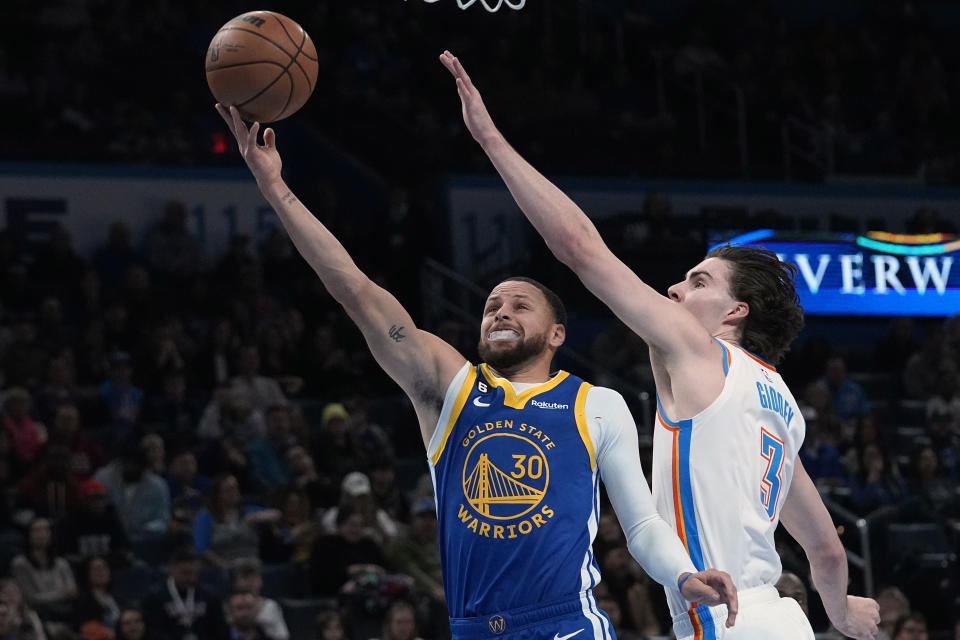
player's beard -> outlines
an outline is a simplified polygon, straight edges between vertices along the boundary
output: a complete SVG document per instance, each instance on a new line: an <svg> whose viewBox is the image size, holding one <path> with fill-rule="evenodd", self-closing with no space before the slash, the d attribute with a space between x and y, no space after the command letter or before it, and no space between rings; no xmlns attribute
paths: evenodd
<svg viewBox="0 0 960 640"><path fill-rule="evenodd" d="M520 365L539 355L546 349L547 341L547 333L537 335L522 339L510 349L493 349L490 344L482 339L478 342L478 352L482 361L485 362L499 373L504 374L511 372Z"/></svg>

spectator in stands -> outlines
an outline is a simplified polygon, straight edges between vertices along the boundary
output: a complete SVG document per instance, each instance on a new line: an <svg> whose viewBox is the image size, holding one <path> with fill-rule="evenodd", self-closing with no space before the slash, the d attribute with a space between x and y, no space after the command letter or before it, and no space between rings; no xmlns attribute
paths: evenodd
<svg viewBox="0 0 960 640"><path fill-rule="evenodd" d="M11 573L16 580L27 603L41 612L55 618L62 619L68 614L77 594L77 588L73 573L67 560L57 555L52 547L52 534L50 521L44 518L36 518L28 525L26 548L25 552L15 557L11 564Z"/></svg>
<svg viewBox="0 0 960 640"><path fill-rule="evenodd" d="M895 517L910 493L906 483L881 447L875 443L865 445L860 451L859 472L856 479L851 485L851 498L857 513L874 519Z"/></svg>
<svg viewBox="0 0 960 640"><path fill-rule="evenodd" d="M827 487L846 486L849 481L848 475L838 450L834 443L834 435L826 431L821 423L820 412L809 406L801 404L799 408L806 422L806 433L799 454L803 465L812 480L821 488Z"/></svg>
<svg viewBox="0 0 960 640"><path fill-rule="evenodd" d="M265 433L265 426L263 414L254 408L249 399L240 388L222 387L215 391L212 399L205 409L198 425L198 434L201 439L210 440L228 439L243 452L252 442Z"/></svg>
<svg viewBox="0 0 960 640"><path fill-rule="evenodd" d="M116 351L110 355L110 377L99 386L99 394L106 420L115 439L123 439L129 436L138 425L145 395L142 390L133 383L133 360L127 351Z"/></svg>
<svg viewBox="0 0 960 640"><path fill-rule="evenodd" d="M10 434L17 455L26 462L33 462L47 438L47 433L44 425L35 421L29 414L32 402L32 397L28 390L22 387L12 387L3 394L2 420L4 429Z"/></svg>
<svg viewBox="0 0 960 640"><path fill-rule="evenodd" d="M869 411L869 402L863 387L849 377L845 360L841 357L835 356L827 359L825 373L820 382L826 386L830 393L832 409L834 414L842 420L846 420L864 415Z"/></svg>
<svg viewBox="0 0 960 640"><path fill-rule="evenodd" d="M232 567L232 586L234 594L250 594L253 599L253 613L255 622L263 632L264 636L270 640L288 640L290 636L284 617L282 608L275 600L262 596L261 591L263 586L262 575L262 566L259 560L255 558L248 558L236 561Z"/></svg>
<svg viewBox="0 0 960 640"><path fill-rule="evenodd" d="M278 510L243 504L237 479L231 475L222 475L212 481L208 494L207 508L198 513L192 531L194 548L207 562L223 570L229 569L232 562L243 558L258 557L259 535L256 527L278 521L281 514Z"/></svg>
<svg viewBox="0 0 960 640"><path fill-rule="evenodd" d="M189 233L187 227L187 208L181 201L170 200L164 206L162 218L148 233L144 242L144 250L146 261L155 274L160 277L162 286L169 286L174 289L186 285L197 272L200 265L200 252L197 242Z"/></svg>
<svg viewBox="0 0 960 640"><path fill-rule="evenodd" d="M408 602L398 599L389 606L385 615L380 635L377 640L422 640L417 634L417 626L414 607Z"/></svg>
<svg viewBox="0 0 960 640"><path fill-rule="evenodd" d="M244 395L250 403L253 409L263 414L272 406L279 405L287 405L288 401L279 384L275 379L259 374L260 360L259 347L255 344L248 344L240 347L237 356L237 374L230 380L230 386Z"/></svg>
<svg viewBox="0 0 960 640"><path fill-rule="evenodd" d="M926 617L922 614L918 612L911 612L897 620L893 632L892 640L928 640L928 635Z"/></svg>
<svg viewBox="0 0 960 640"><path fill-rule="evenodd" d="M187 448L178 451L172 456L166 481L170 492L172 517L177 529L181 531L190 531L197 513L203 508L205 501L205 496L210 484L210 479L205 476L198 474L197 459L192 450Z"/></svg>
<svg viewBox="0 0 960 640"><path fill-rule="evenodd" d="M929 422L936 416L943 416L945 420L947 429L960 435L960 393L957 382L957 373L954 369L943 368L937 374L934 392L927 401L925 409L926 418Z"/></svg>
<svg viewBox="0 0 960 640"><path fill-rule="evenodd" d="M294 445L287 450L285 458L287 467L290 471L292 483L307 494L313 508L325 508L336 504L339 496L338 486L329 482L329 476L321 476L317 473L313 459L305 447L301 445Z"/></svg>
<svg viewBox="0 0 960 640"><path fill-rule="evenodd" d="M337 530L337 511L349 505L354 508L355 512L360 515L363 521L364 533L381 544L388 540L396 537L400 531L398 525L384 510L379 508L374 499L369 478L363 472L355 471L345 475L341 484L341 495L338 505L327 510L321 521L324 531L329 534Z"/></svg>
<svg viewBox="0 0 960 640"><path fill-rule="evenodd" d="M144 617L150 630L171 640L204 640L224 637L226 628L221 603L199 583L200 559L196 551L188 545L177 548L171 556L168 578L143 600ZM124 625L125 610L120 616L120 626Z"/></svg>
<svg viewBox="0 0 960 640"><path fill-rule="evenodd" d="M800 578L795 574L791 572L784 571L776 584L777 589L781 598L789 597L796 600L804 614L809 617L808 602L808 592L806 586Z"/></svg>
<svg viewBox="0 0 960 640"><path fill-rule="evenodd" d="M141 609L134 607L125 607L120 613L114 630L115 636L115 640L167 640L167 638L158 636L148 631L144 613Z"/></svg>
<svg viewBox="0 0 960 640"><path fill-rule="evenodd" d="M148 469L146 459L138 442L132 439L123 448L119 457L98 471L94 477L106 486L108 498L123 523L127 535L132 539L166 533L171 515L169 490L162 478Z"/></svg>
<svg viewBox="0 0 960 640"><path fill-rule="evenodd" d="M161 436L155 433L150 433L143 436L140 441L140 445L146 462L147 469L160 477L166 476L166 456L164 440Z"/></svg>
<svg viewBox="0 0 960 640"><path fill-rule="evenodd" d="M912 457L912 490L919 502L916 516L927 520L938 521L956 518L960 512L958 508L958 499L954 485L941 471L936 453L930 445L918 447Z"/></svg>
<svg viewBox="0 0 960 640"><path fill-rule="evenodd" d="M119 288L127 271L132 266L142 264L142 255L132 247L130 227L123 221L118 220L111 223L109 227L106 242L94 252L92 261L105 287L112 292Z"/></svg>
<svg viewBox="0 0 960 640"><path fill-rule="evenodd" d="M615 635L618 640L642 640L646 637L636 631L623 628L623 617L621 608L619 603L611 594L608 588L601 581L594 590L594 596L597 602L598 608L604 612L609 619Z"/></svg>
<svg viewBox="0 0 960 640"><path fill-rule="evenodd" d="M413 578L413 595L418 601L419 618L424 621L428 636L445 635L448 631L447 612L438 544L436 508L434 498L422 497L415 502L411 510L411 521L409 529L391 542L387 549L387 555L393 568Z"/></svg>
<svg viewBox="0 0 960 640"><path fill-rule="evenodd" d="M63 403L54 412L49 443L62 445L69 450L69 471L72 476L79 480L89 479L106 461L103 449L101 445L86 435L80 428L80 414L78 409L73 403Z"/></svg>
<svg viewBox="0 0 960 640"><path fill-rule="evenodd" d="M291 431L292 417L290 408L286 405L273 405L267 409L265 415L266 433L254 439L246 450L251 472L259 487L264 490L273 490L289 481L289 473L284 458L287 449L296 443Z"/></svg>
<svg viewBox="0 0 960 640"><path fill-rule="evenodd" d="M919 344L916 338L915 320L909 316L899 316L892 319L889 331L886 336L877 343L874 349L874 365L875 369L897 374L903 371L908 359L917 351Z"/></svg>
<svg viewBox="0 0 960 640"><path fill-rule="evenodd" d="M879 606L881 621L879 625L880 632L877 639L890 640L894 637L894 628L898 620L910 613L910 602L902 591L894 586L889 586L880 590L876 598Z"/></svg>
<svg viewBox="0 0 960 640"><path fill-rule="evenodd" d="M369 477L371 484L371 490L375 504L381 509L395 522L408 522L410 514L410 504L405 494L400 488L396 475L395 465L391 457L384 455L373 460L369 469Z"/></svg>
<svg viewBox="0 0 960 640"><path fill-rule="evenodd" d="M934 412L927 415L927 429L930 440L931 447L936 454L938 462L943 474L954 482L960 481L960 430L953 428L955 417L949 413Z"/></svg>
<svg viewBox="0 0 960 640"><path fill-rule="evenodd" d="M602 559L601 571L611 597L619 603L623 618L623 628L640 633L645 636L660 635L661 631L659 622L650 598L650 579L632 557L625 546L610 548Z"/></svg>
<svg viewBox="0 0 960 640"><path fill-rule="evenodd" d="M339 611L324 611L317 615L316 622L316 640L345 640L345 635L343 622Z"/></svg>
<svg viewBox="0 0 960 640"><path fill-rule="evenodd" d="M76 385L72 351L51 358L47 366L47 371L43 386L36 398L37 415L43 424L52 425L55 421L55 414L62 405L73 405L79 401L79 393Z"/></svg>
<svg viewBox="0 0 960 640"><path fill-rule="evenodd" d="M80 498L78 507L60 520L56 527L58 547L67 559L74 564L93 557L106 557L120 567L130 561L132 555L129 541L120 519L108 501L106 487L100 481L90 478L80 485Z"/></svg>
<svg viewBox="0 0 960 640"><path fill-rule="evenodd" d="M74 626L79 632L85 624L95 622L107 629L114 628L119 619L120 608L111 590L111 571L110 566L105 557L96 555L88 558L84 565L82 574L84 586L77 599L74 609Z"/></svg>
<svg viewBox="0 0 960 640"><path fill-rule="evenodd" d="M26 603L21 590L15 579L11 578L0 578L0 603L8 608L7 613L14 635L9 636L4 634L0 625L0 638L6 639L11 637L21 640L46 640L46 634L44 626L37 612Z"/></svg>
<svg viewBox="0 0 960 640"><path fill-rule="evenodd" d="M36 460L27 475L18 483L16 491L16 503L19 508L25 508L37 515L43 515L55 520L65 515L78 504L80 481L69 473L70 452L63 444L52 444L45 449L44 454Z"/></svg>
<svg viewBox="0 0 960 640"><path fill-rule="evenodd" d="M208 338L204 340L193 359L193 363L190 369L196 377L197 384L204 388L215 388L227 384L233 374L234 355L239 346L239 338L233 325L228 318L219 318L214 321Z"/></svg>
<svg viewBox="0 0 960 640"><path fill-rule="evenodd" d="M282 515L279 521L263 529L260 548L262 559L268 562L305 564L309 562L312 546L321 531L320 524L311 517L311 505L309 497L304 491L290 484L279 493L278 505Z"/></svg>
<svg viewBox="0 0 960 640"><path fill-rule="evenodd" d="M311 553L311 582L317 594L326 597L335 597L343 585L351 578L365 574L376 576L385 574L386 561L381 547L368 533L369 529L365 527L363 515L352 505L343 505L336 513L336 533L324 535L318 538Z"/></svg>
<svg viewBox="0 0 960 640"><path fill-rule="evenodd" d="M255 596L248 592L235 592L229 596L226 607L228 630L228 637L232 640L270 640L257 620L257 602Z"/></svg>
<svg viewBox="0 0 960 640"><path fill-rule="evenodd" d="M322 483L326 486L338 487L345 475L351 471L359 468L359 456L351 426L349 413L341 403L329 403L322 409L319 433L312 444L313 458Z"/></svg>
<svg viewBox="0 0 960 640"><path fill-rule="evenodd" d="M187 379L183 371L171 371L164 375L161 393L148 395L144 408L143 423L145 428L156 432L163 436L168 445L173 449L191 444L197 439L196 430L203 408L194 399L187 387Z"/></svg>
<svg viewBox="0 0 960 640"><path fill-rule="evenodd" d="M954 365L949 358L943 331L935 329L928 333L922 343L921 348L910 357L902 374L904 388L910 398L924 400L930 397L936 390L938 373L944 368L951 369Z"/></svg>

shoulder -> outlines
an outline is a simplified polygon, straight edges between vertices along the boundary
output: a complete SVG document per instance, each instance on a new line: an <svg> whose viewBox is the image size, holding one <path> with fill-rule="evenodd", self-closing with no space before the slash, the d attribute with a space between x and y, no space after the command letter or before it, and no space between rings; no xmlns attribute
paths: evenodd
<svg viewBox="0 0 960 640"><path fill-rule="evenodd" d="M625 410L627 406L624 397L618 392L610 388L597 386L592 386L587 390L586 401L586 406L591 410L591 414L597 417L607 418L608 414L615 413Z"/></svg>

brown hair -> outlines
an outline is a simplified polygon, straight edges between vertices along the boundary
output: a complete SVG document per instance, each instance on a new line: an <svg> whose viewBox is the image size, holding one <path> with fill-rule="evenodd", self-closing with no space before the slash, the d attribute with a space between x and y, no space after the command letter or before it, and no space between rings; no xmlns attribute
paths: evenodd
<svg viewBox="0 0 960 640"><path fill-rule="evenodd" d="M740 344L749 351L776 365L788 350L791 343L804 325L804 315L795 286L796 266L780 260L776 254L763 248L725 245L709 251L708 256L723 259L731 265L730 294L736 300L744 302L749 306L749 312L742 326Z"/></svg>

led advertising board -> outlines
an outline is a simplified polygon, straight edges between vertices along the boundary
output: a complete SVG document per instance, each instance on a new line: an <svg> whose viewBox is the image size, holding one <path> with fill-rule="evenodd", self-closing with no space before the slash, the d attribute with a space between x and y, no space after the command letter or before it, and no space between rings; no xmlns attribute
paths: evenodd
<svg viewBox="0 0 960 640"><path fill-rule="evenodd" d="M714 233L710 239L710 249L725 244L761 246L777 253L781 259L797 265L797 289L806 313L812 315L948 316L960 313L960 267L955 265L960 255L960 237L949 234L906 235L883 232L869 232L863 235L847 233L804 233L787 231L758 230L747 233Z"/></svg>

